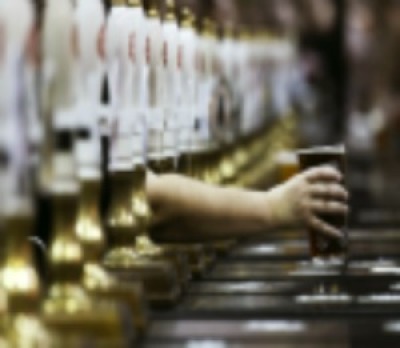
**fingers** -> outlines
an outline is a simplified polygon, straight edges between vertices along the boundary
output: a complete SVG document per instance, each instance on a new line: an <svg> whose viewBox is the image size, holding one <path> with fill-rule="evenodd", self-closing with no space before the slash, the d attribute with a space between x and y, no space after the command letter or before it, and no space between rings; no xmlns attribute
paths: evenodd
<svg viewBox="0 0 400 348"><path fill-rule="evenodd" d="M320 219L312 215L310 215L308 219L308 222L311 227L316 230L325 235L330 237L339 239L343 238L343 236L339 229L336 228L324 222Z"/></svg>
<svg viewBox="0 0 400 348"><path fill-rule="evenodd" d="M316 167L306 171L306 178L308 182L313 183L321 181L334 181L338 182L342 180L342 175L339 170L333 167L329 166L322 166L320 167Z"/></svg>
<svg viewBox="0 0 400 348"><path fill-rule="evenodd" d="M315 213L347 215L349 210L348 206L344 203L339 201L333 201L315 200L311 200L308 204L311 211Z"/></svg>
<svg viewBox="0 0 400 348"><path fill-rule="evenodd" d="M339 200L343 201L347 201L349 197L347 190L341 185L339 184L324 184L320 183L318 184L311 184L310 189L310 193L312 197L319 198L326 198Z"/></svg>

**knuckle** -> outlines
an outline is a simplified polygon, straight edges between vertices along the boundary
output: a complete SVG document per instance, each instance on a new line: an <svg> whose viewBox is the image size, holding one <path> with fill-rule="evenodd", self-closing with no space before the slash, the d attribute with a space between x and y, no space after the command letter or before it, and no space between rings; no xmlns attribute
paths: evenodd
<svg viewBox="0 0 400 348"><path fill-rule="evenodd" d="M313 167L315 168L308 169L305 173L305 176L307 180L311 181L312 180L320 173L321 169L317 167Z"/></svg>
<svg viewBox="0 0 400 348"><path fill-rule="evenodd" d="M331 196L334 195L335 191L334 185L330 184L329 184L327 185L326 186L325 191L327 196Z"/></svg>
<svg viewBox="0 0 400 348"><path fill-rule="evenodd" d="M325 204L325 209L330 212L336 210L337 206L336 202L332 201L326 201Z"/></svg>

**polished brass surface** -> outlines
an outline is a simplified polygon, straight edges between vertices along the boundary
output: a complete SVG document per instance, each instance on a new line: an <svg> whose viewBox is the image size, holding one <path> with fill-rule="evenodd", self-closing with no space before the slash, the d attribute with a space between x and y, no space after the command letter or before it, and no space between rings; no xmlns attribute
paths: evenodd
<svg viewBox="0 0 400 348"><path fill-rule="evenodd" d="M165 20L168 21L176 21L176 17L175 10L176 10L175 5L175 0L166 0L166 9Z"/></svg>
<svg viewBox="0 0 400 348"><path fill-rule="evenodd" d="M6 345L9 340L10 336L9 332L10 326L10 319L11 319L9 314L7 311L7 300L5 290L2 288L0 288L0 347L9 347Z"/></svg>
<svg viewBox="0 0 400 348"><path fill-rule="evenodd" d="M83 251L76 234L76 225L79 199L78 192L68 192L61 194L53 194L52 198L53 212L52 239L49 258L53 283L57 286L64 283L72 283L79 284L82 279L83 263Z"/></svg>
<svg viewBox="0 0 400 348"><path fill-rule="evenodd" d="M99 204L101 185L100 179L88 179L84 180L81 180L81 186L78 211L78 216L76 230L79 239L82 245L84 252L84 256L85 262L92 263L97 263L103 252L105 247L105 241L99 209Z"/></svg>
<svg viewBox="0 0 400 348"><path fill-rule="evenodd" d="M205 18L203 21L203 26L201 34L206 37L216 38L216 26L214 21L213 21L209 18Z"/></svg>
<svg viewBox="0 0 400 348"><path fill-rule="evenodd" d="M155 18L160 19L159 3L158 0L148 0L147 3L147 14L148 18Z"/></svg>
<svg viewBox="0 0 400 348"><path fill-rule="evenodd" d="M111 2L112 6L124 6L126 4L126 0L112 0Z"/></svg>
<svg viewBox="0 0 400 348"><path fill-rule="evenodd" d="M8 309L9 313L13 314L26 313L36 313L39 309L41 294L40 284L34 264L31 245L28 239L33 227L34 218L32 213L26 212L21 212L5 218L4 225L4 235L6 239L5 258L4 265L2 269L2 285L7 295Z"/></svg>
<svg viewBox="0 0 400 348"><path fill-rule="evenodd" d="M126 3L129 7L141 7L142 5L142 1L140 0L127 0Z"/></svg>
<svg viewBox="0 0 400 348"><path fill-rule="evenodd" d="M50 333L44 325L41 319L38 315L24 314L20 313L9 318L7 329L7 333L1 332L0 335L0 348L13 347L30 347L53 348ZM4 341L7 340L7 343Z"/></svg>
<svg viewBox="0 0 400 348"><path fill-rule="evenodd" d="M167 259L163 259L160 255L158 247L152 244L148 246L145 253L137 244L138 237L145 233L151 215L144 189L146 172L144 167L138 166L132 171L110 172L112 193L109 212L106 221L110 242L110 247L104 258L104 264L107 270L113 274L118 280L130 283L139 281L143 282L146 298L153 304L168 304L176 302L181 293L177 272L172 263Z"/></svg>
<svg viewBox="0 0 400 348"><path fill-rule="evenodd" d="M99 179L82 180L77 227L77 234L82 244L84 255L84 272L83 283L87 291L93 296L126 305L130 312L130 317L138 333L143 333L147 327L149 318L142 286L140 282L123 283L118 281L105 271L101 263L102 256L105 249L105 241L103 228L99 211L99 206L101 183Z"/></svg>
<svg viewBox="0 0 400 348"><path fill-rule="evenodd" d="M138 225L138 235L142 235L147 229L151 221L152 216L152 212L146 194L146 175L147 169L145 166L141 166L137 165L133 171L132 176L133 181L134 185L133 193L131 197L131 201L133 213L137 221Z"/></svg>
<svg viewBox="0 0 400 348"><path fill-rule="evenodd" d="M125 171L114 171L110 173L111 194L109 211L106 220L106 226L109 239L110 247L105 256L105 261L107 264L112 263L114 258L119 260L119 256L115 254L121 249L133 248L135 243L135 239L139 226L137 219L133 212L132 207L133 179L131 170ZM136 261L136 256L132 249L132 262ZM126 263L130 262L127 258L125 262ZM125 257L127 256L126 250L124 253Z"/></svg>
<svg viewBox="0 0 400 348"><path fill-rule="evenodd" d="M1 296L0 323L0 344L6 336L9 343L12 347L28 347L33 346L50 347L48 331L44 327L39 313L41 297L41 289L39 279L34 264L31 245L28 239L29 234L33 227L33 215L30 213L21 213L5 218L6 252L6 257L4 265L2 269L2 292ZM5 307L7 304L7 313L5 313Z"/></svg>
<svg viewBox="0 0 400 348"><path fill-rule="evenodd" d="M229 147L225 149L223 154L221 160L219 168L221 180L221 184L224 185L233 185L237 177L237 171L236 164L233 157L233 148Z"/></svg>
<svg viewBox="0 0 400 348"><path fill-rule="evenodd" d="M148 10L147 14L149 19L150 18L159 18L160 15L158 9L154 7L152 7Z"/></svg>
<svg viewBox="0 0 400 348"><path fill-rule="evenodd" d="M83 252L76 233L76 227L79 197L76 191L53 194L53 238L50 249L50 267L52 274L52 281L47 298L43 304L43 310L42 314L44 322L51 335L53 347L69 347L74 343L76 347L79 342L90 342L96 346L102 346L106 347L106 343L118 347L125 347L122 335L121 317L117 307L111 303L103 301L93 301L82 286L83 274Z"/></svg>
<svg viewBox="0 0 400 348"><path fill-rule="evenodd" d="M195 18L190 8L185 6L182 10L182 16L181 27L184 28L194 28L195 20Z"/></svg>

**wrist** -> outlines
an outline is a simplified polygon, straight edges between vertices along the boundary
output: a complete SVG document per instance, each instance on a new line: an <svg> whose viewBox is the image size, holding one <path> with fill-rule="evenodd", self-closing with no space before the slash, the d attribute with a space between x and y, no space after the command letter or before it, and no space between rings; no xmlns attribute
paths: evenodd
<svg viewBox="0 0 400 348"><path fill-rule="evenodd" d="M264 193L264 203L263 207L264 211L264 224L270 228L277 228L282 227L289 224L291 219L290 214L289 203L287 199L285 199L285 190L284 185L279 185Z"/></svg>

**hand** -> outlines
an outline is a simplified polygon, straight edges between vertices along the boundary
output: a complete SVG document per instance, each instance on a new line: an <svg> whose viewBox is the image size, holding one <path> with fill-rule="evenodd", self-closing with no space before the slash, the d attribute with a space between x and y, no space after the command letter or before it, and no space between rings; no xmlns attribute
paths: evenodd
<svg viewBox="0 0 400 348"><path fill-rule="evenodd" d="M319 213L325 215L332 214L336 215L339 214L347 215L348 211L348 193L341 184L342 176L339 171L331 167L326 166L322 167L316 167L303 172L295 176L286 182L271 190L269 193L273 199L270 209L272 214L271 218L281 225L298 225L311 227L317 231L328 236L338 238L342 237L340 230L318 218Z"/></svg>

